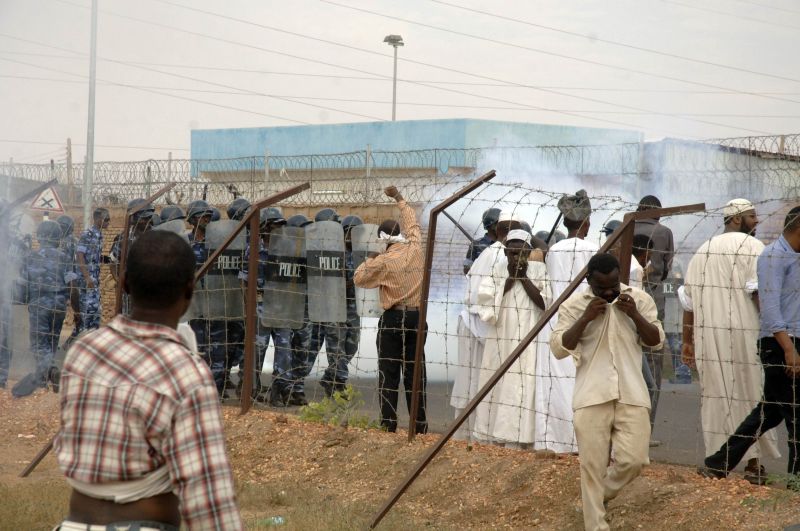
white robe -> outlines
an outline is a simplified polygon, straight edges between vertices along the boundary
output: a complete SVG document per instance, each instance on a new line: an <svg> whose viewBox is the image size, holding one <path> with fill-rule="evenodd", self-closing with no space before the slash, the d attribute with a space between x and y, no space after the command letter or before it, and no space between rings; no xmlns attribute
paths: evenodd
<svg viewBox="0 0 800 531"><path fill-rule="evenodd" d="M556 359L547 347L539 351L537 367L536 396L536 410L542 414L536 416L537 449L547 449L560 453L577 452L577 444L572 423L573 418L572 401L574 389L576 369L572 358ZM578 238L568 238L554 244L547 253L546 260L547 276L550 282L552 302L556 300L580 271L586 266L591 257L595 255L600 248L595 244ZM546 345L557 321L556 315L540 335L540 341ZM580 292L589 288L585 281L575 292Z"/></svg>
<svg viewBox="0 0 800 531"><path fill-rule="evenodd" d="M520 444L530 444L535 442L535 370L538 351L548 347L537 338L525 350L478 407L473 434L478 440ZM519 281L507 293L503 292L508 273L506 263L497 263L494 278L485 278L481 285L479 298L485 309L481 315L488 323L495 324L486 340L479 380L480 388L487 382L540 319L542 312L532 301ZM528 262L527 275L540 290L545 301L549 300L549 291L545 277L545 265L541 262Z"/></svg>
<svg viewBox="0 0 800 531"><path fill-rule="evenodd" d="M735 231L716 236L702 245L690 261L685 278L684 293L689 297L694 319L694 335L695 357L701 385L701 419L706 455L716 452L761 399L763 391L763 371L757 351L757 340L760 326L758 311L751 295L757 285L756 263L765 245L753 237ZM745 454L745 460L762 456L779 457L775 430L770 430Z"/></svg>
<svg viewBox="0 0 800 531"><path fill-rule="evenodd" d="M479 315L483 308L478 299L480 285L484 279L491 279L496 263L507 264L502 243L496 241L480 254L471 267L467 277L467 283L463 309L460 313L458 324L458 364L456 368L453 388L450 401L451 406L455 408L455 416L460 415L461 411L475 395L479 388L479 377L486 337L490 334L493 326L483 321ZM456 433L456 438L468 439L471 435L475 417L474 413Z"/></svg>

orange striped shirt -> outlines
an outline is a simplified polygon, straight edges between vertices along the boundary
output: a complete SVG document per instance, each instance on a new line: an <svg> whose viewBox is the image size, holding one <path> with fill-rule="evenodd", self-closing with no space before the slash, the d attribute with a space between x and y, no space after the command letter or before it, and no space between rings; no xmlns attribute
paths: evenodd
<svg viewBox="0 0 800 531"><path fill-rule="evenodd" d="M369 258L356 269L354 276L355 286L366 288L379 288L382 307L387 310L396 305L419 307L420 303L424 264L424 253L421 242L421 230L414 211L404 199L397 202L400 212L400 228L407 241L390 245L385 252L373 258Z"/></svg>

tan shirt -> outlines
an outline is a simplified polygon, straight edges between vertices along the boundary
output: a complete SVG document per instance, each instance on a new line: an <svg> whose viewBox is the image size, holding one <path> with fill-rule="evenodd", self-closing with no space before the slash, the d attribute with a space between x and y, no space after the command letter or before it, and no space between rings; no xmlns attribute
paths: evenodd
<svg viewBox="0 0 800 531"><path fill-rule="evenodd" d="M399 220L401 231L407 241L390 245L386 251L374 258L369 258L357 268L354 274L354 282L356 286L364 288L379 288L382 307L386 310L398 304L415 307L420 306L422 280L424 267L424 254L421 243L421 230L414 211L404 199L397 202L400 212Z"/></svg>
<svg viewBox="0 0 800 531"><path fill-rule="evenodd" d="M650 399L642 373L642 343L633 321L614 304L588 325L574 350L567 349L563 346L562 337L582 315L594 295L590 293L574 293L559 308L558 321L550 340L551 349L556 358L560 359L572 356L576 365L576 379L573 400L573 410L616 400L625 404L650 408ZM659 327L660 344L651 348L658 350L665 339L663 328L657 317L657 310L653 298L642 290L621 284L621 292L630 295L634 300L639 311L647 321Z"/></svg>

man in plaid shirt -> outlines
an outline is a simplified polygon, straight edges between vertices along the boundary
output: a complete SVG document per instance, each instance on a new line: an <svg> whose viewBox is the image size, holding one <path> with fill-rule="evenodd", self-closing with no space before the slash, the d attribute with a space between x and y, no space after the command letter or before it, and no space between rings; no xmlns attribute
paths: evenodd
<svg viewBox="0 0 800 531"><path fill-rule="evenodd" d="M243 529L235 498L232 474L226 451L217 392L209 368L199 357L193 356L176 331L178 320L188 308L193 294L195 260L192 250L181 237L166 231L148 231L136 240L130 251L122 286L132 299L131 315L117 315L108 325L79 337L66 355L61 380L61 427L54 443L58 462L72 489L69 516L59 529L105 529L112 524L140 529L177 530L182 523L189 529Z"/></svg>

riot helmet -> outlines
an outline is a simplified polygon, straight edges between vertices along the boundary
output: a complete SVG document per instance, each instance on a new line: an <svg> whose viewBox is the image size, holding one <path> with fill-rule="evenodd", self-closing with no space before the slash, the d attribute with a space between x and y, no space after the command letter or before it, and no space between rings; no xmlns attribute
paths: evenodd
<svg viewBox="0 0 800 531"><path fill-rule="evenodd" d="M556 230L553 234L550 243L556 243L566 239L566 235L561 231L560 230Z"/></svg>
<svg viewBox="0 0 800 531"><path fill-rule="evenodd" d="M268 207L260 210L260 225L261 229L265 229L271 224L286 224L287 222L283 216L279 208L275 207Z"/></svg>
<svg viewBox="0 0 800 531"><path fill-rule="evenodd" d="M607 221L603 227L600 232L604 233L607 237L611 235L615 230L621 226L622 222L618 220L613 219L608 221Z"/></svg>
<svg viewBox="0 0 800 531"><path fill-rule="evenodd" d="M216 208L212 206L211 209L211 222L219 221L221 219L221 215L220 211Z"/></svg>
<svg viewBox="0 0 800 531"><path fill-rule="evenodd" d="M311 223L312 223L307 217L302 214L296 214L287 219L287 225L294 227L303 227Z"/></svg>
<svg viewBox="0 0 800 531"><path fill-rule="evenodd" d="M227 215L229 219L237 221L241 221L244 217L251 206L251 203L246 199L242 197L238 197L229 204L227 208Z"/></svg>
<svg viewBox="0 0 800 531"><path fill-rule="evenodd" d="M529 223L528 223L524 221L520 221L520 223L521 229L532 235L532 229Z"/></svg>
<svg viewBox="0 0 800 531"><path fill-rule="evenodd" d="M345 232L346 232L350 229L355 226L362 225L363 221L359 216L355 215L346 215L341 221L342 226Z"/></svg>
<svg viewBox="0 0 800 531"><path fill-rule="evenodd" d="M55 220L61 228L62 232L62 238L66 237L73 234L74 228L74 221L72 217L68 215L61 215Z"/></svg>
<svg viewBox="0 0 800 531"><path fill-rule="evenodd" d="M488 208L482 215L482 224L485 230L488 230L498 222L501 210L498 208Z"/></svg>
<svg viewBox="0 0 800 531"><path fill-rule="evenodd" d="M36 232L36 237L42 245L48 244L55 247L62 238L62 227L55 221L46 220L39 225Z"/></svg>
<svg viewBox="0 0 800 531"><path fill-rule="evenodd" d="M333 208L324 208L316 213L314 221L316 222L327 221L333 221L338 222L340 221L340 217Z"/></svg>
<svg viewBox="0 0 800 531"><path fill-rule="evenodd" d="M169 205L162 208L160 215L160 220L162 223L179 219L185 219L186 217L182 209L175 205Z"/></svg>
<svg viewBox="0 0 800 531"><path fill-rule="evenodd" d="M139 221L141 219L147 219L153 217L155 213L155 209L151 203L147 203L146 199L141 198L137 198L132 200L128 202L127 209L129 212L133 209L139 207L141 204L146 206L132 215L132 221L135 222Z"/></svg>
<svg viewBox="0 0 800 531"><path fill-rule="evenodd" d="M540 230L533 236L535 237L542 240L542 241L546 241L549 235L549 232L545 230Z"/></svg>
<svg viewBox="0 0 800 531"><path fill-rule="evenodd" d="M206 215L210 216L213 215L213 210L205 200L197 200L190 202L187 208L187 222L193 225L197 225L198 219Z"/></svg>

